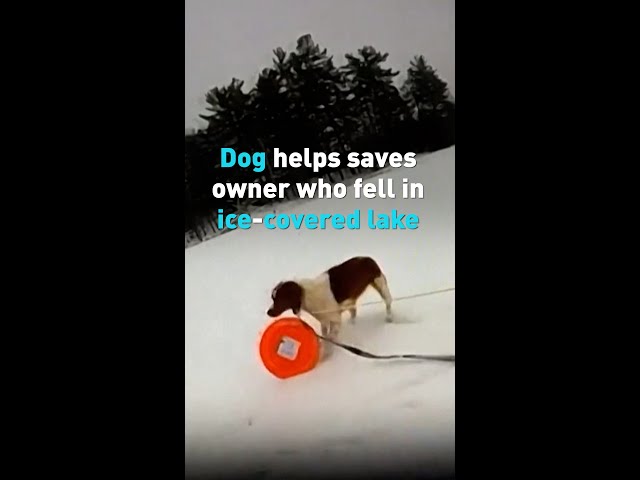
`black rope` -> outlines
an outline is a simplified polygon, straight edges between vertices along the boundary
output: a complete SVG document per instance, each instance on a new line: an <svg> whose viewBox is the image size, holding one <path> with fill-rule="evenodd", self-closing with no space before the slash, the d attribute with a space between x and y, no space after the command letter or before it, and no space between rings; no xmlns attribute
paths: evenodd
<svg viewBox="0 0 640 480"><path fill-rule="evenodd" d="M455 355L430 355L408 354L384 355L376 355L362 350L353 346L343 344L325 337L319 334L306 322L302 318L298 317L302 325L307 328L315 334L317 338L344 349L355 355L372 359L410 359L434 361L450 362L455 363Z"/></svg>
<svg viewBox="0 0 640 480"><path fill-rule="evenodd" d="M412 359L425 360L438 361L451 362L455 363L455 355L426 355L408 354L386 355L377 355L367 352L355 347L343 344L316 334L318 338L332 344L344 349L356 355L372 359Z"/></svg>

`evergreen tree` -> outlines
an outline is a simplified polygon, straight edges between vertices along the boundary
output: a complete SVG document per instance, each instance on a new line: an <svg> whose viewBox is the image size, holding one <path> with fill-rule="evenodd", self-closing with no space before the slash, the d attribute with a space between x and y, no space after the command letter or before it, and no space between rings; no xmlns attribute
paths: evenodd
<svg viewBox="0 0 640 480"><path fill-rule="evenodd" d="M258 182L264 184L268 179L268 171L256 172L251 168L237 168L221 169L221 148L233 148L238 156L242 151L252 155L257 152L264 152L265 148L259 126L264 123L257 117L254 102L255 93L253 90L247 93L243 91L244 82L234 78L228 86L221 88L215 87L207 93L206 98L210 115L200 115L208 122L207 133L209 142L216 147L210 160L216 167L215 182L248 183ZM258 200L245 197L230 200L236 210L243 210L250 205L264 203Z"/></svg>
<svg viewBox="0 0 640 480"><path fill-rule="evenodd" d="M442 114L449 97L448 87L444 81L440 79L436 72L426 61L424 57L421 55L414 58L408 71L407 78L403 86L403 90L414 111L414 114L418 120L422 120L436 114Z"/></svg>
<svg viewBox="0 0 640 480"><path fill-rule="evenodd" d="M388 53L378 52L374 47L366 46L358 50L358 55L346 54L347 64L341 69L345 74L350 94L347 98L351 101L351 115L357 115L359 121L358 138L353 139L357 141L357 149L361 150L369 145L374 150L401 150L402 146L393 140L398 136L398 130L409 115L409 108L394 83L394 78L400 73L389 68L383 68L382 64L388 59Z"/></svg>
<svg viewBox="0 0 640 480"><path fill-rule="evenodd" d="M227 86L220 88L216 87L207 92L205 99L208 106L206 109L212 113L209 115L201 115L199 116L208 122L207 132L217 141L223 141L231 147L231 139L242 133L247 128L250 115L251 94L246 93L242 90L244 82L237 79L233 78L231 83ZM240 141L240 138L235 138L234 142Z"/></svg>
<svg viewBox="0 0 640 480"><path fill-rule="evenodd" d="M371 46L366 46L358 50L358 56L350 54L345 55L348 64L341 69L346 73L349 88L355 104L355 110L362 119L364 127L372 134L384 134L387 126L395 121L401 121L406 111L406 106L398 90L393 83L394 79L399 73L382 67L382 63L388 58L388 53L381 53Z"/></svg>
<svg viewBox="0 0 640 480"><path fill-rule="evenodd" d="M332 57L327 55L327 50L314 43L310 35L304 35L298 39L296 51L290 53L285 63L282 76L284 88L288 95L291 120L298 125L295 133L299 140L298 152L306 147L314 151L330 152L343 150L340 120L340 112L344 95L340 88L341 82L341 72L334 66Z"/></svg>
<svg viewBox="0 0 640 480"><path fill-rule="evenodd" d="M256 86L253 91L254 101L253 105L256 117L256 121L259 125L260 132L264 142L270 147L282 141L286 141L287 134L286 127L290 126L286 123L290 118L289 111L291 102L288 95L286 71L288 67L285 61L286 53L279 47L275 51L274 68L265 68L259 76Z"/></svg>
<svg viewBox="0 0 640 480"><path fill-rule="evenodd" d="M290 114L291 106L291 100L288 95L286 71L288 67L285 61L286 53L279 47L275 51L274 68L264 68L258 78L257 83L252 93L256 128L256 134L262 143L263 149L267 154L267 158L269 169L269 177L274 180L284 172L279 169L274 171L272 153L274 148L278 148L283 151L291 151L291 144L297 127Z"/></svg>
<svg viewBox="0 0 640 480"><path fill-rule="evenodd" d="M454 143L454 117L455 105L451 102L447 84L438 76L436 72L426 61L423 56L417 56L411 63L406 80L402 89L420 128L424 131L427 139L427 148L432 151L449 146Z"/></svg>
<svg viewBox="0 0 640 480"><path fill-rule="evenodd" d="M296 50L288 54L280 48L276 49L273 67L262 71L254 91L254 104L259 133L268 151L275 147L288 154L294 152L303 153L306 147L311 152L322 152L343 151L345 142L348 137L344 128L343 117L344 98L341 72L333 64L332 57L327 55L327 50L314 43L310 35L304 35L298 39ZM304 182L323 173L316 174L309 169L303 167L298 169L278 170L277 175L282 172L282 181L295 182Z"/></svg>

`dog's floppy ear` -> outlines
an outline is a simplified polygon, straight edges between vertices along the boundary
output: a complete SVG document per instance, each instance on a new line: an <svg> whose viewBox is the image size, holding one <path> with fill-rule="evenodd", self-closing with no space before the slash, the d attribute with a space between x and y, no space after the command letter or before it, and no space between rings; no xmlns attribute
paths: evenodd
<svg viewBox="0 0 640 480"><path fill-rule="evenodd" d="M293 299L292 310L294 314L299 315L301 309L303 292L302 288L296 282L295 286L296 288L292 291Z"/></svg>
<svg viewBox="0 0 640 480"><path fill-rule="evenodd" d="M293 281L289 281L283 283L280 287L277 293L282 296L286 297L286 303L291 310L292 310L294 314L298 315L301 309L302 302L303 290L301 286L297 283Z"/></svg>

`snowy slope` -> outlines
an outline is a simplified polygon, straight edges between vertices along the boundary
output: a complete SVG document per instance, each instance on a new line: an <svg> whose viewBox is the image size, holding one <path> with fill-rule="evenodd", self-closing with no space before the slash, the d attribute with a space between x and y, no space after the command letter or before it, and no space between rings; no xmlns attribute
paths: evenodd
<svg viewBox="0 0 640 480"><path fill-rule="evenodd" d="M371 207L377 212L401 211L420 215L420 227L416 230L369 230L364 223L360 230L268 230L256 224L250 230L233 232L185 250L185 450L186 472L196 472L199 468L223 464L243 472L267 472L275 475L295 471L297 467L315 464L334 469L351 466L378 472L404 464L433 473L453 465L454 449L455 364L394 362L363 359L341 349L310 373L284 381L269 375L257 358L257 341L267 321L265 312L270 303L270 291L277 281L295 276L314 275L353 255L370 255L378 260L387 276L392 294L397 297L455 286L455 147L429 155L419 156L416 168L385 171L381 176L393 179L398 187L404 178L423 183L425 199L353 199L352 191L342 200L312 200L289 207L291 213L351 213L358 207L363 213ZM342 340L376 354L400 353L455 354L455 292L394 303L397 323L385 324L382 305L360 307L356 325L344 324ZM361 301L380 300L372 290Z"/></svg>

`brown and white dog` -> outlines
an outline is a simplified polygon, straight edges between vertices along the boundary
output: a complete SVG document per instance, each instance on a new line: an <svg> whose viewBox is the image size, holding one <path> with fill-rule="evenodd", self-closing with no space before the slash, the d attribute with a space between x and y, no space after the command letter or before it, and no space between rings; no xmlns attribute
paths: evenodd
<svg viewBox="0 0 640 480"><path fill-rule="evenodd" d="M280 282L273 290L271 295L273 303L266 313L271 317L276 317L291 309L296 316L302 309L314 316L322 326L322 334L332 339L336 339L342 323L342 312L349 311L352 323L356 321L356 302L369 286L373 287L380 295L386 306L386 322L392 322L391 306L392 300L388 287L386 278L377 263L371 257L355 257L331 268L314 278Z"/></svg>

